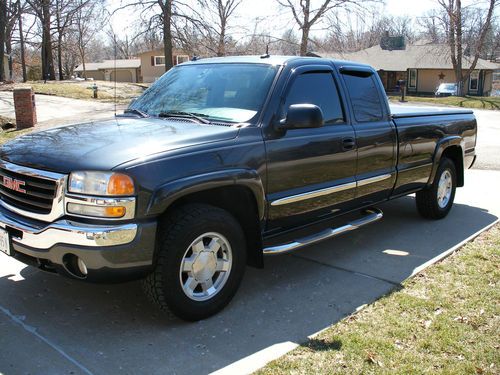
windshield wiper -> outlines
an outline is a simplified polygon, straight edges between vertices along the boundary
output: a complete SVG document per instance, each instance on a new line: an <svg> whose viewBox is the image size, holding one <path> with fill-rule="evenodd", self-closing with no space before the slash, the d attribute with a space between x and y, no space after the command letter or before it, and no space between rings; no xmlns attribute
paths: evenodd
<svg viewBox="0 0 500 375"><path fill-rule="evenodd" d="M202 117L209 117L208 115L200 113L187 112L181 111L173 110L171 111L161 112L157 115L160 117L172 117L187 118L194 119L201 123L206 124L210 124L210 121Z"/></svg>
<svg viewBox="0 0 500 375"><path fill-rule="evenodd" d="M142 118L146 118L150 116L147 113L137 109L129 108L124 111L124 114L129 114L127 113L136 114L142 117Z"/></svg>

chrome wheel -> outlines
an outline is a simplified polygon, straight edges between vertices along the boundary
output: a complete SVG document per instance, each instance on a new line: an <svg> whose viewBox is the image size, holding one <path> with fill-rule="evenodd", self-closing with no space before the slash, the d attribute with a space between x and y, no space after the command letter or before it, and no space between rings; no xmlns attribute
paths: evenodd
<svg viewBox="0 0 500 375"><path fill-rule="evenodd" d="M184 254L181 263L179 276L183 292L191 299L195 301L205 301L212 298L223 288L229 277L233 260L231 247L228 240L219 233L211 232L200 236L193 241Z"/></svg>
<svg viewBox="0 0 500 375"><path fill-rule="evenodd" d="M447 168L441 175L438 185L437 192L437 201L440 208L445 208L448 204L450 200L452 193L452 189L453 185L451 172Z"/></svg>

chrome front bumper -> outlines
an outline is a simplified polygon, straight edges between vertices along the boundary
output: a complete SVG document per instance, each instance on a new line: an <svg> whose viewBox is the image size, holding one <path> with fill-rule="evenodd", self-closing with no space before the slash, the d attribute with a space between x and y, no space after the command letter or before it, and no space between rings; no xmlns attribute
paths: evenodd
<svg viewBox="0 0 500 375"><path fill-rule="evenodd" d="M137 225L132 223L128 224L121 224L91 225L85 224L63 219L50 223L42 223L10 214L2 208L0 211L0 227L6 229L11 235L12 242L32 248L41 250L48 249L58 244L63 244L90 247L99 247L121 245L129 243L133 241L137 234Z"/></svg>

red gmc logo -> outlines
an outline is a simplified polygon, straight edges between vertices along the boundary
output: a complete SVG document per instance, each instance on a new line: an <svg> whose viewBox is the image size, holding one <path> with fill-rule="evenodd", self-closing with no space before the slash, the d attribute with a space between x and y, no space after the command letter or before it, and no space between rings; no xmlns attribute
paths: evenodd
<svg viewBox="0 0 500 375"><path fill-rule="evenodd" d="M2 185L7 188L21 193L26 193L26 190L22 188L25 186L25 182L5 176L3 176L3 181Z"/></svg>

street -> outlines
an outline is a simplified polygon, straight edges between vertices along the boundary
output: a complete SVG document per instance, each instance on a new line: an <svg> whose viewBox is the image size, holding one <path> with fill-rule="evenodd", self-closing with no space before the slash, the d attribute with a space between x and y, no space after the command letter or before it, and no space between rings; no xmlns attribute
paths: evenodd
<svg viewBox="0 0 500 375"><path fill-rule="evenodd" d="M500 111L476 111L479 125L478 159L475 168L466 172L465 187L457 190L454 207L447 218L439 221L424 220L417 213L413 196L408 196L379 206L385 212L382 220L361 229L291 254L266 258L266 267L261 270L248 268L242 286L233 301L222 313L199 323L188 323L165 316L144 298L139 282L110 285L88 284L44 273L0 254L0 373L9 374L170 374L205 374L220 369L270 346L285 342L299 343L305 341L308 336L340 320L364 304L368 304L394 290L420 266L497 220L500 215L500 201L496 196L500 182Z"/></svg>

